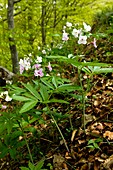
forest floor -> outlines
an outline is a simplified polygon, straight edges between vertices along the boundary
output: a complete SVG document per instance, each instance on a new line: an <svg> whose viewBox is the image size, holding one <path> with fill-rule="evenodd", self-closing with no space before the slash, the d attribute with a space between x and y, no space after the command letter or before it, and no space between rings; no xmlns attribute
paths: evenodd
<svg viewBox="0 0 113 170"><path fill-rule="evenodd" d="M58 118L57 123L65 139L65 142L59 133L59 132L54 123L50 117L44 114L42 116L46 123L47 124L41 124L39 125L35 124L36 130L41 132L40 137L36 134L35 138L32 138L30 133L27 138L30 138L29 143L31 151L35 156L35 161L36 162L40 160L44 155L45 163L44 161L45 169L52 170L109 170L113 170L113 109L113 73L103 75L95 75L92 83L93 85L91 89L87 94L87 98L85 106L85 113L84 117L85 123L85 130L83 123L83 111L80 104L76 99L70 98L70 106L62 104L55 104L54 107L56 107L58 111L70 115L69 117L63 117L63 119ZM4 158L0 160L0 170L19 170L19 166L24 166L28 164L28 160L26 155L27 149L23 148L19 151L23 154L23 158L16 161L11 160L9 155ZM37 150L40 154L35 155L35 150Z"/></svg>

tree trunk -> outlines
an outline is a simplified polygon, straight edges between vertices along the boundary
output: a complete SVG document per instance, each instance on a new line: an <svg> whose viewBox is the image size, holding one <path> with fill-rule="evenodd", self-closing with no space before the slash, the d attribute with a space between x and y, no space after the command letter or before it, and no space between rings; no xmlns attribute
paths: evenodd
<svg viewBox="0 0 113 170"><path fill-rule="evenodd" d="M42 21L41 25L42 29L42 45L45 45L46 43L46 32L45 23L46 9L46 0L43 0L42 4L43 2L42 7Z"/></svg>
<svg viewBox="0 0 113 170"><path fill-rule="evenodd" d="M53 0L53 6L54 16L54 20L53 27L55 30L57 18L56 11L56 0Z"/></svg>
<svg viewBox="0 0 113 170"><path fill-rule="evenodd" d="M8 0L8 4L7 17L8 22L9 36L9 43L11 55L12 63L13 68L12 69L13 73L17 73L18 71L18 55L16 46L14 38L14 19L13 15L14 7L14 0Z"/></svg>

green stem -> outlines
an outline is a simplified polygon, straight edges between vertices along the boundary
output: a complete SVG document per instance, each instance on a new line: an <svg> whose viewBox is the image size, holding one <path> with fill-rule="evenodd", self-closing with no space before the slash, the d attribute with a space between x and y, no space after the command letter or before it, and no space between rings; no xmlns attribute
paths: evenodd
<svg viewBox="0 0 113 170"><path fill-rule="evenodd" d="M81 96L83 97L82 101L83 105L83 126L85 131L85 95Z"/></svg>
<svg viewBox="0 0 113 170"><path fill-rule="evenodd" d="M47 103L46 105L47 109L49 113L50 113L53 120L62 138L65 146L68 152L70 152L65 139L56 121L53 115L52 114L52 113Z"/></svg>
<svg viewBox="0 0 113 170"><path fill-rule="evenodd" d="M78 73L80 85L82 89L82 102L83 116L83 125L85 131L85 93L84 88L82 83L81 74L81 68L79 69L78 67Z"/></svg>
<svg viewBox="0 0 113 170"><path fill-rule="evenodd" d="M64 137L57 123L52 114L51 115L52 119L53 119L56 126L62 138L66 148L68 152L70 152L66 142Z"/></svg>
<svg viewBox="0 0 113 170"><path fill-rule="evenodd" d="M27 141L26 136L25 136L23 128L18 120L17 121L19 126L23 134L23 137L25 141L28 151L30 158L32 164L34 164L32 156L29 145Z"/></svg>

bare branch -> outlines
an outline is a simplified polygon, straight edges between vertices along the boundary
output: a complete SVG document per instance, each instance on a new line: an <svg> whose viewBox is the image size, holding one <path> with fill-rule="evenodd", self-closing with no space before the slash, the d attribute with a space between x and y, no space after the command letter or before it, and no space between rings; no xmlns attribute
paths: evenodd
<svg viewBox="0 0 113 170"><path fill-rule="evenodd" d="M22 0L14 0L14 4L20 2Z"/></svg>

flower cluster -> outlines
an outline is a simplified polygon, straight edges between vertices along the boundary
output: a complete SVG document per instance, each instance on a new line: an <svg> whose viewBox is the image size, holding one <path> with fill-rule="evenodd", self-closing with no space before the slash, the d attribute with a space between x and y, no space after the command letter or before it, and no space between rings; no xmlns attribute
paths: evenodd
<svg viewBox="0 0 113 170"><path fill-rule="evenodd" d="M42 57L41 56L37 56L34 60L30 60L32 59L29 57L22 59L21 58L19 62L20 70L20 74L24 73L23 72L31 69L34 70L34 76L37 77L43 77L44 76L44 72L42 71L44 71L42 67ZM50 62L49 62L47 66L46 66L51 73L52 69ZM41 52L44 54L46 54L46 51L44 50Z"/></svg>
<svg viewBox="0 0 113 170"><path fill-rule="evenodd" d="M64 41L68 41L70 37L69 36L69 32L68 34L66 30L68 29L71 30L71 34L73 37L78 39L78 44L87 44L87 41L88 37L89 37L93 34L90 33L91 29L91 26L86 24L87 23L83 22L83 28L78 29L73 26L72 23L68 22L67 21L66 26L63 27L63 31L62 40ZM94 40L92 43L93 44L95 48L97 48L96 41L95 37Z"/></svg>
<svg viewBox="0 0 113 170"><path fill-rule="evenodd" d="M21 75L24 71L25 69L26 71L29 70L31 67L31 61L29 57L23 59L20 59L19 63L20 69L20 73Z"/></svg>

